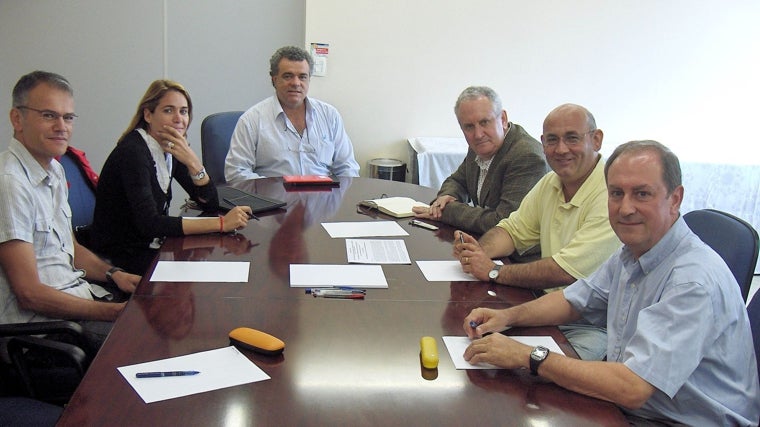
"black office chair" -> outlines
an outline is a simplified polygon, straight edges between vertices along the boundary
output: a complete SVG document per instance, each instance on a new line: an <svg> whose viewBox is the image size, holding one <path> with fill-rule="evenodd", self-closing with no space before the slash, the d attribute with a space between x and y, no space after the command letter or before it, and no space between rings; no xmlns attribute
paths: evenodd
<svg viewBox="0 0 760 427"><path fill-rule="evenodd" d="M723 258L739 284L744 301L746 302L758 257L758 233L749 223L728 213L712 209L703 209L689 212L683 215L685 221L693 232Z"/></svg>
<svg viewBox="0 0 760 427"><path fill-rule="evenodd" d="M0 363L0 387L3 396L20 396L55 404L66 404L83 377L96 352L89 344L80 325L73 321L56 321L4 324L0 325L0 341L5 347L8 358Z"/></svg>
<svg viewBox="0 0 760 427"><path fill-rule="evenodd" d="M231 111L212 114L203 119L201 126L201 135L202 157L203 163L210 178L216 185L226 183L224 172L225 159L229 150L230 142L232 134L239 118L243 113L243 111Z"/></svg>
<svg viewBox="0 0 760 427"><path fill-rule="evenodd" d="M89 227L92 223L96 199L95 189L86 175L82 167L68 150L59 160L64 168L69 189L68 201L72 211L72 227L78 242L88 248L90 244Z"/></svg>
<svg viewBox="0 0 760 427"><path fill-rule="evenodd" d="M54 427L63 411L63 407L24 397L0 397L0 426L5 426L9 427L18 426L29 426L42 427L47 426Z"/></svg>

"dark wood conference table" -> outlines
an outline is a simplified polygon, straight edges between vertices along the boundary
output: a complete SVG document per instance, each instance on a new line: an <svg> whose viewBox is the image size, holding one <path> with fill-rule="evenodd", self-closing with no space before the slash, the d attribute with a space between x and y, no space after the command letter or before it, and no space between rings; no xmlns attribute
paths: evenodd
<svg viewBox="0 0 760 427"><path fill-rule="evenodd" d="M454 228L443 226L436 232L408 225L409 218L396 220L410 235L404 238L413 264L409 265L382 265L390 288L368 290L366 300L343 300L316 298L305 294L303 289L288 287L290 263L346 264L345 239L330 239L321 222L387 220L392 218L357 208L358 201L382 196L407 196L427 203L436 195L434 190L410 184L366 178L342 178L340 188L286 190L279 178L268 178L237 185L242 189L287 201L287 208L267 213L237 234L191 236L167 239L156 260L197 260L252 261L248 283L178 283L150 282L146 274L59 420L58 426L111 425L197 425L201 426L288 425L500 425L603 426L628 425L615 405L569 391L521 370L455 370L441 336L463 335L462 322L471 309L481 306L503 308L536 298L532 291L480 282L427 282L414 260L450 260ZM117 367L229 346L228 332L239 326L253 327L278 337L286 343L284 354L274 357L242 351L272 379L149 404L144 403L118 371ZM419 357L419 342L422 335L435 337L441 361L436 371L422 368ZM509 335L552 335L566 354L576 354L556 327L510 329Z"/></svg>

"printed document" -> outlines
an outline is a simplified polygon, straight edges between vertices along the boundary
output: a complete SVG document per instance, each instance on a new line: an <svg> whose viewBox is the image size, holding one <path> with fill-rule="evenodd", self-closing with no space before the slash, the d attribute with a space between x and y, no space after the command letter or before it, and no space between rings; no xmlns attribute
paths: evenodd
<svg viewBox="0 0 760 427"><path fill-rule="evenodd" d="M407 249L403 240L346 239L347 258L349 263L372 264L411 264Z"/></svg>

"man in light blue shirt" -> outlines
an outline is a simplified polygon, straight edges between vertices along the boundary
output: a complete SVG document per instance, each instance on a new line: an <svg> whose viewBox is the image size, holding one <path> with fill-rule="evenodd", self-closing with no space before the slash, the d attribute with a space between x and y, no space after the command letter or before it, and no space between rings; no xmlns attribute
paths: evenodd
<svg viewBox="0 0 760 427"><path fill-rule="evenodd" d="M531 302L505 310L475 309L465 318L465 330L472 339L511 326L565 323L582 317L593 324L608 327L607 362L582 361L551 353L546 348L525 346L498 333L474 340L463 356L472 363L487 362L510 368L524 367L566 388L618 404L634 423L743 426L757 425L760 414L760 393L753 341L746 309L737 283L724 261L690 230L678 213L684 193L678 159L669 149L654 141L634 141L618 146L604 167L608 191L608 209L611 226L624 245L590 277L576 281L562 292L555 292Z"/></svg>
<svg viewBox="0 0 760 427"><path fill-rule="evenodd" d="M310 79L313 69L313 59L306 51L297 47L289 46L278 49L270 60L270 74L276 94L253 106L241 116L233 133L225 163L225 179L231 183L263 177L294 175L314 175L359 176L359 166L355 159L352 144L345 130L341 116L333 106L307 96Z"/></svg>

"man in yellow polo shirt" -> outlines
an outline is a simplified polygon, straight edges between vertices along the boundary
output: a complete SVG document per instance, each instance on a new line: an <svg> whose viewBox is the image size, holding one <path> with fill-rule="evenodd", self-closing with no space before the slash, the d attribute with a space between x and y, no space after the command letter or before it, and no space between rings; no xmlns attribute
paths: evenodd
<svg viewBox="0 0 760 427"><path fill-rule="evenodd" d="M564 104L551 111L545 119L541 139L546 158L552 170L533 187L523 200L518 210L483 235L480 241L458 230L454 251L464 270L479 279L501 284L550 291L558 290L595 271L621 244L609 224L607 206L607 192L603 171L604 163L599 152L602 146L603 132L597 128L593 115L581 105ZM560 327L583 360L602 360L606 351L606 331L586 324L574 324ZM542 256L540 260L522 264L513 263L502 267L494 263L492 259L525 252L540 244ZM459 242L460 232L464 243Z"/></svg>

